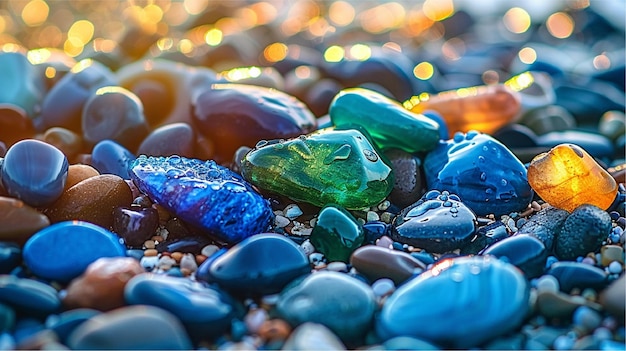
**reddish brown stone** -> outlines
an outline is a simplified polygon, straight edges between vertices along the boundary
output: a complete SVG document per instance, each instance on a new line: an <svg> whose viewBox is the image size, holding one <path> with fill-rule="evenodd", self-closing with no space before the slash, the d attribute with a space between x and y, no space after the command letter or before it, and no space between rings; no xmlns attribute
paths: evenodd
<svg viewBox="0 0 626 351"><path fill-rule="evenodd" d="M21 244L25 242L36 232L48 226L51 223L47 217L33 208L27 205L20 200L8 197L0 196L0 240L5 241L13 241Z"/></svg>
<svg viewBox="0 0 626 351"><path fill-rule="evenodd" d="M415 270L423 270L427 267L424 263L404 252L390 249L374 245L367 245L361 247L351 254L350 262L355 269L364 276L372 281L382 278L388 278L393 280L395 284L400 284L413 275Z"/></svg>
<svg viewBox="0 0 626 351"><path fill-rule="evenodd" d="M99 172L94 168L88 165L80 164L69 165L65 188L66 190L86 179L99 175Z"/></svg>

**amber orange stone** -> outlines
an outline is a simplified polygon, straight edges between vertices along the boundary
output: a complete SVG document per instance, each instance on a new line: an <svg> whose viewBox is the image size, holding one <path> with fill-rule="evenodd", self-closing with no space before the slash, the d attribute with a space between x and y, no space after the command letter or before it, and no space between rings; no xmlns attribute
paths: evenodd
<svg viewBox="0 0 626 351"><path fill-rule="evenodd" d="M96 169L88 165L82 164L74 164L69 166L68 171L65 188L66 190L86 179L96 176L100 174Z"/></svg>
<svg viewBox="0 0 626 351"><path fill-rule="evenodd" d="M90 264L83 275L73 280L67 288L67 294L63 300L64 306L69 309L80 308L90 308L104 311L108 311L125 305L124 293L124 289L128 281L137 274L144 273L145 271L136 259L129 257L103 257Z"/></svg>
<svg viewBox="0 0 626 351"><path fill-rule="evenodd" d="M521 100L519 93L502 84L496 84L463 88L431 95L425 93L411 98L403 103L404 107L415 113L422 113L427 110L433 110L442 115L451 135L458 131L465 132L475 130L490 134L496 131L505 125L514 122L519 115Z"/></svg>
<svg viewBox="0 0 626 351"><path fill-rule="evenodd" d="M133 200L130 188L124 180L116 175L108 174L103 174L86 179L78 183L65 191L58 200L43 211L50 219L52 223L70 220L80 220L92 223L105 228L110 228L113 224L113 211L116 207L125 206L129 206Z"/></svg>
<svg viewBox="0 0 626 351"><path fill-rule="evenodd" d="M555 207L571 212L582 204L590 204L607 210L615 199L618 189L615 179L605 170L585 151L579 146L572 144L560 144L553 148L549 152L538 155L531 162L527 173L529 184L542 199Z"/></svg>

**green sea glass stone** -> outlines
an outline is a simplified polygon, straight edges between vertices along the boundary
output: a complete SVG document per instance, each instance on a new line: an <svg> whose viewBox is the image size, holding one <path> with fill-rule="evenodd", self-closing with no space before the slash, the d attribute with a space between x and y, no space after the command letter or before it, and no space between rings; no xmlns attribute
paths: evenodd
<svg viewBox="0 0 626 351"><path fill-rule="evenodd" d="M329 114L332 122L338 129L346 126L357 125L363 127L371 136L377 147L383 150L393 148L401 149L410 153L423 152L431 150L436 146L440 138L438 124L424 115L414 113L406 109L399 103L377 92L362 88L349 88L341 91L335 96L329 107Z"/></svg>
<svg viewBox="0 0 626 351"><path fill-rule="evenodd" d="M305 202L321 207L333 203L348 209L363 209L377 204L385 199L392 190L394 182L393 171L381 158L374 147L362 133L355 129L341 130L326 129L285 141L260 141L255 148L245 155L241 164L241 171L244 178L260 189L286 196L294 200Z"/></svg>
<svg viewBox="0 0 626 351"><path fill-rule="evenodd" d="M357 221L349 212L342 208L334 205L328 205L321 210L310 237L311 242L318 252L323 253L328 262L339 261L348 263L352 253L363 244L365 236L362 226Z"/></svg>

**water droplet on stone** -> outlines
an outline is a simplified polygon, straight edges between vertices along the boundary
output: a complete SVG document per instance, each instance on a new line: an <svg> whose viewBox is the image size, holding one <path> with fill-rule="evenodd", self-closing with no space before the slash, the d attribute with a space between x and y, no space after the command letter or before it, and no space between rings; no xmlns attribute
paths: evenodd
<svg viewBox="0 0 626 351"><path fill-rule="evenodd" d="M374 162L378 161L378 157L377 154L370 150L364 148L363 153L368 160L372 162Z"/></svg>

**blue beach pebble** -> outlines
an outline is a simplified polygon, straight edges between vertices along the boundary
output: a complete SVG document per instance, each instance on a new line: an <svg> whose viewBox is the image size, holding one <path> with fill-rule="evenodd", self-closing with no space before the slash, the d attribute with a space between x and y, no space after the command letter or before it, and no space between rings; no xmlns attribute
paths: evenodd
<svg viewBox="0 0 626 351"><path fill-rule="evenodd" d="M11 275L0 275L0 302L12 307L18 313L23 316L44 317L57 311L61 306L61 300L53 287L42 282L26 278L21 278Z"/></svg>
<svg viewBox="0 0 626 351"><path fill-rule="evenodd" d="M123 146L112 140L104 140L97 143L92 150L91 159L91 165L95 168L102 174L113 174L127 180L130 179L128 168L131 162L135 160L135 155Z"/></svg>
<svg viewBox="0 0 626 351"><path fill-rule="evenodd" d="M274 217L268 201L261 196L239 175L211 160L205 161L177 156L163 157L147 157L142 155L132 162L130 168L131 177L140 190L145 193L154 201L173 213L181 219L206 230L215 238L226 243L236 243L248 237L265 231Z"/></svg>
<svg viewBox="0 0 626 351"><path fill-rule="evenodd" d="M54 224L41 230L32 236L25 244L23 250L23 258L26 265L37 277L66 283L82 274L89 264L102 257L110 257L125 256L126 248L121 243L119 237L103 228L87 222L77 221L67 221Z"/></svg>
<svg viewBox="0 0 626 351"><path fill-rule="evenodd" d="M32 139L27 139L18 142L9 148L3 161L0 176L3 186L10 195L21 200L30 205L36 207L48 205L58 199L64 190L69 164L64 154L57 148L44 142Z"/></svg>
<svg viewBox="0 0 626 351"><path fill-rule="evenodd" d="M456 133L453 138L447 141L441 141L436 148L428 153L424 161L424 170L428 189L446 190L459 196L462 202L479 216L494 214L496 217L525 209L532 199L533 193L527 179L527 172L524 166L509 149L491 136L474 131L466 133Z"/></svg>
<svg viewBox="0 0 626 351"><path fill-rule="evenodd" d="M512 265L491 257L474 256L441 261L430 270L425 272L401 286L387 299L376 322L377 333L385 340L399 336L411 336L447 348L473 348L517 328L525 318L528 307L529 285L520 271Z"/></svg>

